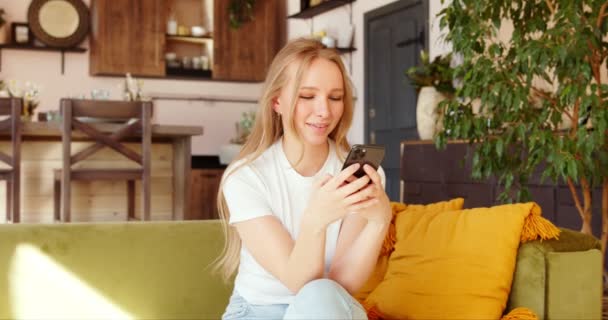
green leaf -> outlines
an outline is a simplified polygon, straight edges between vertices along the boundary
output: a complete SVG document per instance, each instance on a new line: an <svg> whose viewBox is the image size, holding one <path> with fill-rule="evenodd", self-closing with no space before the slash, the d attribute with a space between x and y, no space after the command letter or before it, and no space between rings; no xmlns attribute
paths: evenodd
<svg viewBox="0 0 608 320"><path fill-rule="evenodd" d="M504 148L504 143L502 139L498 139L496 142L495 149L496 147L496 154L499 156L497 157L502 157Z"/></svg>

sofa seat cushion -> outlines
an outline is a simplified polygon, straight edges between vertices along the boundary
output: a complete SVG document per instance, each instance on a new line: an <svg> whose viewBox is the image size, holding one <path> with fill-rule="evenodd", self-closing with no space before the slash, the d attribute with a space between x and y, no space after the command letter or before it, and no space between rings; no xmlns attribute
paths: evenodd
<svg viewBox="0 0 608 320"><path fill-rule="evenodd" d="M223 284L219 277L211 273L211 265L222 249L223 237L220 223L215 221L171 221L165 222L83 223L59 224L22 224L0 225L0 269L2 273L0 280L0 319L42 319L46 318L63 319L113 319L117 318L150 319L196 319L219 318L226 306L231 290L230 286Z"/></svg>

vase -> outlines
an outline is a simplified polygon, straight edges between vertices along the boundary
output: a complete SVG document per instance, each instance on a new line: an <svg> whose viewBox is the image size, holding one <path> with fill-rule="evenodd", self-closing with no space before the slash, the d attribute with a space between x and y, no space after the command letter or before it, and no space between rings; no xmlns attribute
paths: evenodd
<svg viewBox="0 0 608 320"><path fill-rule="evenodd" d="M439 111L437 107L439 103L445 99L444 95L431 86L421 88L418 97L416 112L417 128L420 140L429 140L434 138L435 134L439 131L438 128L440 117Z"/></svg>
<svg viewBox="0 0 608 320"><path fill-rule="evenodd" d="M39 103L38 101L26 100L23 101L23 106L22 110L21 119L25 121L32 121L34 118L34 114L37 107Z"/></svg>
<svg viewBox="0 0 608 320"><path fill-rule="evenodd" d="M221 145L220 147L219 154L219 159L221 164L226 165L230 164L234 158L238 155L243 145L239 144L230 143L230 144Z"/></svg>

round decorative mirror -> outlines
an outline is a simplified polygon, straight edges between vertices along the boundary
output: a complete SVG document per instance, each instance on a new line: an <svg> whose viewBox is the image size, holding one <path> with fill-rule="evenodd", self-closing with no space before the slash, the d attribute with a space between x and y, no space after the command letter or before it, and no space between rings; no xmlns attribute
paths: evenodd
<svg viewBox="0 0 608 320"><path fill-rule="evenodd" d="M31 29L36 38L48 46L59 47L72 47L77 45L85 38L88 33L90 21L88 7L80 0L32 0L28 12L28 21Z"/></svg>

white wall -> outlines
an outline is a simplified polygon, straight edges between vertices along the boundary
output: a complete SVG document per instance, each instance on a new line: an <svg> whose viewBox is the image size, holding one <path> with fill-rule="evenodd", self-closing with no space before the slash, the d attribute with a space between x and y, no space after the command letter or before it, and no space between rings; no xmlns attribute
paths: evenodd
<svg viewBox="0 0 608 320"><path fill-rule="evenodd" d="M364 93L364 52L363 48L364 32L364 14L367 12L397 1L398 0L358 0L352 3L352 8L348 5L340 7L308 20L288 19L288 37L293 38L308 35L312 27L314 32L325 29L330 36L336 37L345 30L345 27L351 24L351 11L352 13L352 23L355 27L354 46L357 50L350 54L344 54L345 65L351 70L351 78L355 87L356 99L353 125L348 137L351 143L362 143L364 139L364 129L363 104L365 100ZM442 54L451 49L440 39L439 20L435 17L441 8L441 0L429 0L430 42L430 53L431 57ZM299 12L300 0L288 0L288 15Z"/></svg>
<svg viewBox="0 0 608 320"><path fill-rule="evenodd" d="M57 109L60 97L88 94L94 89L110 89L113 98L120 98L119 86L124 79L116 77L89 77L89 53L80 54L72 53L66 54L64 76L60 72L60 54L56 52L2 50L0 79L4 80L13 79L38 83L42 88L40 111ZM243 111L253 109L256 105L245 103L221 103L173 101L160 101L156 103L158 122L164 124L198 125L204 127L204 135L193 138L193 154L217 154L220 146L234 136L234 125ZM351 75L357 94L353 126L349 135L352 144L363 142L363 91L363 17L364 13L395 1L396 0L358 0L352 4L352 22L355 27L354 45L358 50L349 55L345 55L345 63L351 70ZM209 94L257 99L261 89L261 83L241 83L223 82L144 79L144 92L180 94ZM293 38L309 34L312 25L315 30L325 29L336 36L342 27L350 24L351 12L349 6L343 6L309 20L288 19L288 37ZM6 10L5 18L10 21L26 21L26 14L30 0L0 0L0 7ZM434 18L440 7L440 0L430 0L431 44L430 50L432 56L448 50L438 41L438 24ZM300 0L288 0L288 14L298 13ZM83 46L88 47L88 41L84 41ZM88 4L91 0L83 0Z"/></svg>

